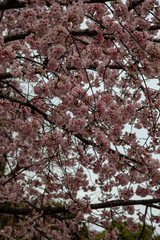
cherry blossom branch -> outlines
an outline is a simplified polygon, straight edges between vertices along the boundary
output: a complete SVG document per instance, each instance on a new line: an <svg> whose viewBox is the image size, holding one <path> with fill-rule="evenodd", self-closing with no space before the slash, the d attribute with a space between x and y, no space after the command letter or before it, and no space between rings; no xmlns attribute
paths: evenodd
<svg viewBox="0 0 160 240"><path fill-rule="evenodd" d="M160 39L154 39L153 42L160 43ZM151 39L151 41L152 41L152 40Z"/></svg>
<svg viewBox="0 0 160 240"><path fill-rule="evenodd" d="M79 30L75 30L70 32L71 35L76 36L84 36L93 37L97 35L97 31L95 30L85 29L81 29Z"/></svg>
<svg viewBox="0 0 160 240"><path fill-rule="evenodd" d="M146 206L144 217L144 220L142 230L138 239L138 240L142 239L144 231L145 231L146 223L146 217L148 209L148 206Z"/></svg>
<svg viewBox="0 0 160 240"><path fill-rule="evenodd" d="M148 203L151 207L151 204L156 203L160 203L160 198L156 198L152 199L148 199L134 200L114 200L102 203L91 204L91 209L98 209L105 208L116 207L120 206L137 205L146 205L147 207Z"/></svg>
<svg viewBox="0 0 160 240"><path fill-rule="evenodd" d="M13 41L26 39L24 38L26 37L30 34L29 30L28 32L19 33L6 36L4 36L4 43L10 42Z"/></svg>
<svg viewBox="0 0 160 240"><path fill-rule="evenodd" d="M43 237L47 239L52 239L54 229L59 239L66 239L66 231L70 240L73 225L76 232L82 221L105 226L112 221L113 217L124 217L125 209L130 214L141 205L147 208L143 215L136 214L140 222L145 220L144 215L152 221L158 223L159 219L154 218L154 213L147 212L148 208L160 210L159 182L160 165L154 155L160 153L158 126L160 119L159 103L160 99L160 89L151 87L150 83L158 80L160 57L159 45L160 41L158 34L160 30L159 5L157 0L150 4L144 0L103 0L65 1L5 0L0 0L0 19L2 27L0 39L2 64L0 74L0 104L2 115L0 126L1 133L0 157L2 161L0 165L0 176L3 199L0 204L0 214L3 219L7 218L17 219L13 224L7 221L6 228L3 224L0 234L9 239L18 237L19 232L23 226L22 238ZM96 203L92 199L91 192L95 192L98 186L99 192L99 198ZM79 189L87 193L84 198L78 198ZM81 23L88 20L87 29L81 29ZM104 221L104 216L98 213L106 210L107 222ZM141 129L145 129L147 133L143 136L139 136ZM145 227L145 222L139 236L142 237ZM126 219L129 225L132 221L127 214ZM59 204L50 199L61 200ZM87 220L82 216L88 214ZM15 223L18 228L14 231ZM115 186L117 191L113 193ZM109 210L111 214L107 215Z"/></svg>
<svg viewBox="0 0 160 240"><path fill-rule="evenodd" d="M45 120L49 121L48 116L48 115L38 108L33 105L28 101L26 99L26 102L24 102L18 99L16 99L12 97L5 95L4 96L1 92L0 94L0 98L5 99L6 99L12 102L19 103L21 105L26 106L30 108L34 111L35 111L44 117Z"/></svg>
<svg viewBox="0 0 160 240"><path fill-rule="evenodd" d="M85 29L82 29L78 30L70 31L70 34L73 36L80 36L78 37L82 36L91 37L97 36L97 34L98 34L96 30ZM155 30L159 30L160 29L160 25L154 25L150 26L147 30L149 31L150 29L151 31ZM113 40L115 39L114 36L110 35L112 34L109 35L105 33L104 32L103 36L106 40L111 39L109 40ZM136 28L137 31L142 31L142 29L140 28Z"/></svg>
<svg viewBox="0 0 160 240"><path fill-rule="evenodd" d="M10 73L0 73L0 80L5 79L13 78L12 74Z"/></svg>
<svg viewBox="0 0 160 240"><path fill-rule="evenodd" d="M91 3L99 3L112 2L113 1L114 2L116 0L92 0L88 1L84 1L84 3L90 4Z"/></svg>
<svg viewBox="0 0 160 240"><path fill-rule="evenodd" d="M0 80L13 78L12 74L10 73L0 73ZM121 66L119 65L114 64L116 65L108 65L105 67L112 69L116 69L114 70L118 69L116 70L120 69L118 70L123 69L125 69ZM92 64L94 65L90 65L88 69L93 70L95 70L98 66L98 64ZM66 68L69 70L75 70L78 68L74 67L70 67L72 68Z"/></svg>
<svg viewBox="0 0 160 240"><path fill-rule="evenodd" d="M140 0L136 2L135 1L131 1L130 6L129 4L128 11L129 11L133 9L145 1L146 0Z"/></svg>
<svg viewBox="0 0 160 240"><path fill-rule="evenodd" d="M20 168L18 164L15 168L16 169L14 169L6 176L10 178L6 180L8 181L5 181L2 185L4 186L13 179L17 177L19 175L33 166L33 164L31 164L31 165L24 168Z"/></svg>
<svg viewBox="0 0 160 240"><path fill-rule="evenodd" d="M97 36L97 34L98 34L96 30L85 29L82 29L78 30L70 31L70 35L74 36L78 36L93 37ZM7 43L13 41L26 39L24 38L26 37L30 34L32 33L29 31L27 32L19 33L6 36L4 36L4 43ZM151 31L158 30L160 29L160 25L154 25L150 26L147 30L149 31L150 29ZM111 39L109 40L114 40L114 36L110 35L108 35L104 33L103 35L105 40ZM154 39L151 41L159 42L159 40ZM142 31L142 29L138 28L135 30Z"/></svg>
<svg viewBox="0 0 160 240"><path fill-rule="evenodd" d="M2 1L4 2L0 3L0 10L6 10L16 8L22 8L26 7L26 2L20 2L16 0L5 0L7 1ZM84 1L85 4L100 3L102 3L114 1L116 0L98 0L100 1L94 0L90 0L92 1ZM49 2L47 0L46 3L47 7L50 7L51 6Z"/></svg>
<svg viewBox="0 0 160 240"><path fill-rule="evenodd" d="M115 69L119 70L123 69L123 70L125 69L121 66L117 64L118 65L107 65L104 67L108 68L113 69L117 70ZM94 63L94 64L89 66L87 69L93 70L97 70L96 69L98 66L98 64ZM77 70L77 68L76 67L73 67L69 68L66 69L70 70Z"/></svg>
<svg viewBox="0 0 160 240"><path fill-rule="evenodd" d="M5 0L7 1L2 1L4 2L0 3L0 10L5 10L15 8L23 8L27 5L26 4L25 2L20 2L16 0ZM85 4L100 3L111 2L116 0L92 0L90 1L84 1ZM145 1L143 0L141 0L137 2L131 2L131 3L128 8L128 12L129 11L133 9ZM48 4L47 6L49 6Z"/></svg>
<svg viewBox="0 0 160 240"><path fill-rule="evenodd" d="M156 206L151 204L156 203L160 203L160 198L156 198L154 199L150 199L132 200L113 200L102 203L100 203L90 204L90 208L93 210L109 208L125 206L138 205L143 205L153 207L155 207ZM33 211L33 209L32 208L24 207L14 207L4 206L6 205L2 203L1 205L0 203L0 213L3 214L23 215L28 215L32 213ZM67 213L71 212L64 207L62 206L58 207L48 207L36 208L36 209L38 212L42 212L43 215L53 215L59 213ZM35 211L35 207L34 210Z"/></svg>
<svg viewBox="0 0 160 240"><path fill-rule="evenodd" d="M147 30L153 31L154 30L159 30L160 29L160 25L154 25L150 26ZM138 31L142 31L142 29L140 28L135 29Z"/></svg>
<svg viewBox="0 0 160 240"><path fill-rule="evenodd" d="M20 2L16 0L7 0L0 3L0 10L3 11L1 10L6 10L14 8L23 8L27 5L26 4L25 2Z"/></svg>
<svg viewBox="0 0 160 240"><path fill-rule="evenodd" d="M12 102L19 103L21 105L26 106L30 108L34 111L38 113L44 117L44 119L54 125L56 124L50 119L50 118L47 114L38 108L36 107L28 101L24 102L18 99L16 99L7 95L0 93L0 98L6 99ZM78 133L79 134L74 134L74 136L87 145L91 145L93 147L99 147L96 143L90 140L86 139L80 134ZM124 159L129 160L135 164L141 164L134 159L129 157L128 156L118 152L119 157L122 158L126 158ZM142 173L143 175L143 172L139 171L136 167L131 165L126 161L125 162L129 167L133 167L136 170ZM111 149L109 149L107 153L110 154L110 153L115 154L116 152L115 150ZM62 127L64 131L68 132L68 129L64 128L66 127L64 126Z"/></svg>

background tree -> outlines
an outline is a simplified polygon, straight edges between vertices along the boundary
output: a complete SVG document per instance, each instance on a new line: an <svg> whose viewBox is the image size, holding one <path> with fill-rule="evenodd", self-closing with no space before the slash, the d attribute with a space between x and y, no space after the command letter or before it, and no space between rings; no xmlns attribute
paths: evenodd
<svg viewBox="0 0 160 240"><path fill-rule="evenodd" d="M110 232L111 222L116 218L121 222L126 221L126 226L132 233L138 229L133 216L137 213L138 220L143 224L142 233L147 220L152 223L152 234L156 234L156 230L160 221L159 211L160 207L160 163L158 159L160 151L159 141L160 131L159 111L160 99L159 83L160 75L160 41L159 37L160 21L160 5L158 0L138 0L130 1L112 0L108 1L84 0L77 1L59 0L1 0L0 5L0 64L0 194L0 214L14 215L18 220L16 229L11 223L1 228L0 235L10 239L24 239L27 233L28 239L69 239L73 236L78 239L76 233L84 223L97 225L106 229L106 239L116 239L118 235L117 227ZM93 202L92 196L96 197L98 193L97 202ZM145 206L144 213L138 206ZM85 21L85 30L81 27ZM53 224L57 229L49 227ZM61 205L57 206L58 201Z"/></svg>
<svg viewBox="0 0 160 240"><path fill-rule="evenodd" d="M112 231L115 227L117 228L119 232L118 235L118 239L121 240L139 240L137 239L145 240L149 240L154 239L151 237L153 237L158 240L159 235L155 236L152 236L152 230L150 226L146 225L145 227L142 225L138 223L138 231L135 233L130 232L129 230L125 228L126 223L125 222L121 222L119 223L115 221L114 220L111 224L110 230ZM101 240L105 239L105 231L101 231L103 232L99 232L96 237L95 240Z"/></svg>

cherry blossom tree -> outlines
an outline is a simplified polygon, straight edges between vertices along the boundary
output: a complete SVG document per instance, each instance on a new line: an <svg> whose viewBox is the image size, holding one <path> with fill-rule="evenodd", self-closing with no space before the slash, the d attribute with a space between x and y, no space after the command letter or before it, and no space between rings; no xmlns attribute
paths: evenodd
<svg viewBox="0 0 160 240"><path fill-rule="evenodd" d="M153 234L160 223L160 163L159 159L160 147L160 40L159 36L160 22L160 2L156 0L58 0L0 0L0 7L0 155L0 212L2 217L7 215L16 217L16 226L11 224L1 227L0 234L5 239L64 239L79 239L77 232L84 223L103 227L106 231L106 239L117 239L118 233L117 227L111 230L110 225L113 220L127 223L126 227L132 232L136 232L138 228L134 216L143 224L141 235L142 237L146 222L153 223ZM141 206L145 207L143 212Z"/></svg>

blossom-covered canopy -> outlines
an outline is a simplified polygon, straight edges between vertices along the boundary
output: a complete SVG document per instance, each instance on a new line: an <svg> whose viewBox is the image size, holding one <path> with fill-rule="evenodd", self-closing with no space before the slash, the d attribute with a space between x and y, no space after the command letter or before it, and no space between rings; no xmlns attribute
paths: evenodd
<svg viewBox="0 0 160 240"><path fill-rule="evenodd" d="M118 230L109 228L112 220L125 221L127 228L134 232L137 228L135 221L135 213L145 228L146 221L152 221L154 235L160 222L160 163L159 159L160 147L160 40L159 36L160 22L160 2L156 0L96 0L1 0L0 5L0 159L0 206L1 220L7 215L15 217L16 222L9 222L1 227L0 235L12 239L51 239L60 240L77 239L82 223L93 224L103 227L106 231L106 239L117 239ZM146 207L141 209L140 204Z"/></svg>

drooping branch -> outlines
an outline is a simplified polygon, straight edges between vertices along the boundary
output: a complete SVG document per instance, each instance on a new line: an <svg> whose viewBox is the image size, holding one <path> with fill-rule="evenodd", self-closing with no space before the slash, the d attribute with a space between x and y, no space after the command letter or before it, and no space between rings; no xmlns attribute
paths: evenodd
<svg viewBox="0 0 160 240"><path fill-rule="evenodd" d="M43 116L45 120L49 122L50 124L55 125L55 124L51 119L49 115L48 115L40 109L38 108L28 101L24 101L11 97L7 95L2 95L4 94L0 93L0 98L9 100L11 102L19 103L20 105L28 107L32 110L36 112L42 116ZM93 141L89 140L85 138L80 134L74 134L74 136L82 142L87 145L89 145L93 147L101 147L98 145ZM125 163L129 166L134 168L134 166L131 166L128 162L127 164L128 159L130 161L135 164L141 164L135 159L131 158L126 155L123 154L118 152L118 154L120 158L124 158L126 160ZM111 154L116 154L116 151L110 148L108 151L108 154L113 153ZM67 130L65 126L62 126L62 129L67 132L68 132L68 128ZM138 171L138 170L136 167L135 169Z"/></svg>
<svg viewBox="0 0 160 240"><path fill-rule="evenodd" d="M34 111L35 111L44 117L45 120L49 121L48 117L49 117L47 114L38 108L36 107L28 101L26 99L26 102L24 102L18 99L11 97L7 95L2 95L4 94L0 93L0 98L9 100L10 102L14 102L19 104L23 106L27 106L28 107Z"/></svg>
<svg viewBox="0 0 160 240"><path fill-rule="evenodd" d="M55 125L55 124L51 119L49 115L48 115L40 109L38 108L28 101L25 102L21 100L16 99L7 95L2 95L4 94L0 93L0 97L4 99L6 99L12 102L18 103L23 106L29 107L32 110L36 112L42 116L43 116L45 120L49 122L50 124ZM114 150L110 148L107 152L109 154L118 154L119 158L124 158L124 163L129 167L134 169L142 174L145 174L136 167L136 165L142 164L135 159L121 153L117 152ZM94 142L95 141L89 140L85 138L80 134L74 134L74 136L86 145L87 145L98 148L101 147ZM67 130L65 126L62 126L62 129L66 132L68 132L68 128ZM3 184L4 185L9 182L8 181ZM129 163L130 162L131 162L131 164ZM128 161L129 160L129 162Z"/></svg>

